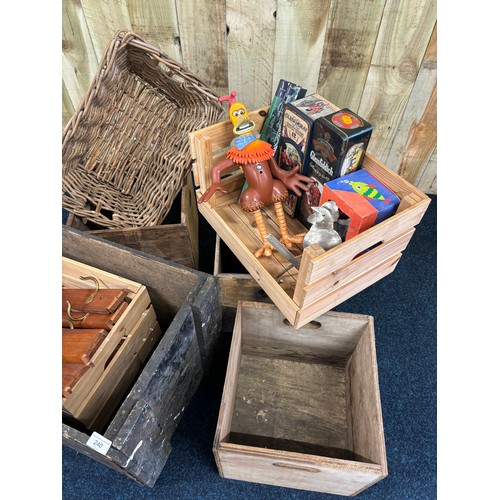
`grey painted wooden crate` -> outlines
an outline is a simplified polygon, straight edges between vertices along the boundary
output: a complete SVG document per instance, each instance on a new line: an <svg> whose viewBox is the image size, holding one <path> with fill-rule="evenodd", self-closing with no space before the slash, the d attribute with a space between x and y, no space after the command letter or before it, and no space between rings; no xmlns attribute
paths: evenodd
<svg viewBox="0 0 500 500"><path fill-rule="evenodd" d="M109 424L98 432L98 437L112 442L105 455L91 447L92 429L81 429L77 423L62 419L62 443L120 472L145 485L152 487L166 464L171 450L170 440L203 376L210 364L213 352L220 336L221 315L217 280L212 276L124 246L104 240L69 227L62 226L62 255L78 261L138 282L147 287L163 334L152 354L141 369L140 374L126 394Z"/></svg>

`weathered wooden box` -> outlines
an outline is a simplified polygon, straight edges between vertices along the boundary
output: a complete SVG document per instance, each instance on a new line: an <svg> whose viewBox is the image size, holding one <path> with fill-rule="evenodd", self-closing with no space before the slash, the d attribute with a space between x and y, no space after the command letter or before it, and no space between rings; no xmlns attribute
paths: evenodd
<svg viewBox="0 0 500 500"><path fill-rule="evenodd" d="M79 278L83 276L92 276L99 284L99 290L108 289L127 290L126 309L106 335L105 339L90 359L82 376L70 387L63 391L62 404L63 412L77 420L87 428L98 428L106 423L120 401L124 392L135 377L159 339L161 333L147 289L144 285L74 260L62 257L62 287L90 289L95 285L91 282ZM79 330L72 330L76 335Z"/></svg>
<svg viewBox="0 0 500 500"><path fill-rule="evenodd" d="M367 153L362 166L393 191L402 200L397 213L390 218L326 252L317 245L310 246L303 251L300 245L291 251L297 255L301 255L300 269L293 268L284 273L290 262L276 252L270 257L256 258L252 253L262 245L258 230L254 225L252 216L242 211L237 201L244 180L243 175L238 167L223 179L222 184L229 194L216 193L208 202L197 204L201 213L293 326L299 328L392 272L396 266L430 202L429 197ZM190 133L190 141L195 185L199 187L196 194L198 198L210 186L212 165L224 157L233 136L231 121L227 121ZM264 220L269 231L279 239L280 235L275 212L272 206L263 209ZM287 222L291 234L307 231L300 222L287 216ZM266 116L267 108L249 113L259 130Z"/></svg>
<svg viewBox="0 0 500 500"><path fill-rule="evenodd" d="M198 215L192 180L189 178L174 202L169 214L162 224L151 226L118 228L112 229L100 227L70 212L66 224L71 227L110 241L172 261L192 268L197 269L199 260L198 239Z"/></svg>
<svg viewBox="0 0 500 500"><path fill-rule="evenodd" d="M170 440L205 372L211 361L212 354L220 335L220 308L217 282L214 277L130 248L116 244L63 225L62 230L62 252L63 256L143 284L147 288L162 334L156 347L148 359L144 361L137 377L132 381L116 411L107 422L97 428L83 429L74 422L63 418L62 431L63 443L122 473L147 486L153 486L167 461L171 450ZM109 449L103 454L91 447L92 432L96 432L99 438L111 443Z"/></svg>
<svg viewBox="0 0 500 500"><path fill-rule="evenodd" d="M213 449L220 475L227 478L341 495L353 496L388 475L379 389L373 318L369 316L329 312L298 330L289 325L275 305L241 301L238 307Z"/></svg>

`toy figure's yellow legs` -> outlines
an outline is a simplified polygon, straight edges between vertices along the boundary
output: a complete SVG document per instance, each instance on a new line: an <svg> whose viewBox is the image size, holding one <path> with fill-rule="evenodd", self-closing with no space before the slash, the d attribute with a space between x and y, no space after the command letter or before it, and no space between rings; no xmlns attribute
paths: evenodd
<svg viewBox="0 0 500 500"><path fill-rule="evenodd" d="M282 236L281 240L285 245L286 247L291 248L294 243L302 243L304 239L305 233L298 234L293 236L289 235L285 216L282 203L280 202L275 202L274 206L280 231ZM272 255L274 248L267 240L266 238L269 234L265 225L261 211L259 210L254 212L254 218L262 240L263 246L254 253L254 256L258 258L262 255L268 256Z"/></svg>
<svg viewBox="0 0 500 500"><path fill-rule="evenodd" d="M305 233L303 233L292 236L289 235L287 225L283 208L282 202L275 202L274 205L275 210L282 237L281 241L284 243L287 248L291 248L293 245L293 243L302 243L305 237Z"/></svg>
<svg viewBox="0 0 500 500"><path fill-rule="evenodd" d="M263 246L254 253L254 257L258 258L263 254L267 256L272 256L273 247L266 239L268 232L263 219L262 214L260 210L256 210L254 213L254 218L258 228L262 242L263 242Z"/></svg>

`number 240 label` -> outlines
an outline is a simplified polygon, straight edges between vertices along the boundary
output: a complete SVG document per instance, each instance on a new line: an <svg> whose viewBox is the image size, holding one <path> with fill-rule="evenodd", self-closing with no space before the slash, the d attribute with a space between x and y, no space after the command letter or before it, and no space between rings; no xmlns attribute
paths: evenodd
<svg viewBox="0 0 500 500"><path fill-rule="evenodd" d="M88 440L86 444L89 447L95 450L104 455L106 454L110 447L112 443L111 441L94 431L91 436Z"/></svg>

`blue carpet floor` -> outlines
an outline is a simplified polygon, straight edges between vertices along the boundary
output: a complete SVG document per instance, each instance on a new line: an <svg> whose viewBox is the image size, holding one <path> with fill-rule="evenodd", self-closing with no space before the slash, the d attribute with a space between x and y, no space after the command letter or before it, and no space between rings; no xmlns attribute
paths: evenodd
<svg viewBox="0 0 500 500"><path fill-rule="evenodd" d="M361 499L431 500L437 497L437 461L436 456L437 436L437 367L437 196L431 196L431 204L393 273L337 307L338 311L372 315L375 319L376 345L389 476L356 496ZM275 499L339 499L344 497L237 481L221 478L218 474L212 451L212 445L221 398L230 339L228 334L221 343L212 370L202 382L171 441L173 451L154 488L142 486L101 464L63 445L62 457L63 499ZM202 257L202 265L213 265L208 249ZM207 231L201 241L208 241L207 229L201 220L201 231Z"/></svg>

